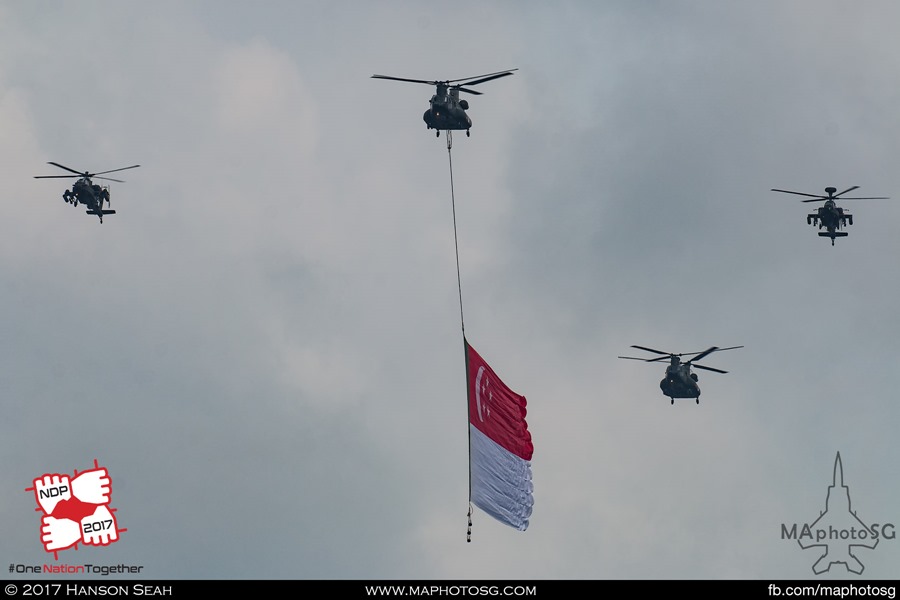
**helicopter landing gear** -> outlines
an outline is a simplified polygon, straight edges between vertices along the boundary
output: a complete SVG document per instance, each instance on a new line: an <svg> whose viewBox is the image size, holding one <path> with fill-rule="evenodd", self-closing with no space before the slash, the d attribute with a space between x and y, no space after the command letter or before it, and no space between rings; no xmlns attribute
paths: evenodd
<svg viewBox="0 0 900 600"><path fill-rule="evenodd" d="M436 137L440 137L440 130L439 130L437 131L436 132Z"/></svg>
<svg viewBox="0 0 900 600"><path fill-rule="evenodd" d="M695 401L698 406L699 404L699 398L695 398Z"/></svg>
<svg viewBox="0 0 900 600"><path fill-rule="evenodd" d="M674 405L674 397L671 397L670 400L671 405Z"/></svg>
<svg viewBox="0 0 900 600"><path fill-rule="evenodd" d="M467 128L466 132L466 136L469 137L470 137L470 132Z"/></svg>

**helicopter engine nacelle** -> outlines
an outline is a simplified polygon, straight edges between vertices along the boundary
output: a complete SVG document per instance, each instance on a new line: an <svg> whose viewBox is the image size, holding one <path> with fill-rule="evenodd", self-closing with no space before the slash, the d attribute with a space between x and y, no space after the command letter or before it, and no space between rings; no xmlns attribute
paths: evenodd
<svg viewBox="0 0 900 600"><path fill-rule="evenodd" d="M460 107L464 110L468 110L469 108L469 104L467 100L463 99L459 101L459 103Z"/></svg>

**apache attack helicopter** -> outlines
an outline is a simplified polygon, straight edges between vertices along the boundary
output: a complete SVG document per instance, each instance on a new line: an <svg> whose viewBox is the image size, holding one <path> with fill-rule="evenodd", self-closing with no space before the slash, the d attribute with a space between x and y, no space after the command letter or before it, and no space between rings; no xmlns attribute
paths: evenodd
<svg viewBox="0 0 900 600"><path fill-rule="evenodd" d="M846 237L848 232L840 231L841 227L845 227L853 224L853 216L837 205L835 200L890 199L886 197L854 197L840 198L844 194L859 188L859 186L853 186L835 195L836 188L832 187L825 188L827 196L809 194L779 189L772 189L772 191L805 196L811 198L801 202L819 202L824 201L824 205L818 208L816 213L807 214L807 223L811 225L817 225L819 229L825 228L825 231L819 231L818 235L822 237L829 237L833 246L836 237Z"/></svg>
<svg viewBox="0 0 900 600"><path fill-rule="evenodd" d="M372 75L373 78L419 83L436 86L436 92L430 100L430 108L424 113L423 117L428 129L435 129L439 138L441 130L466 130L466 136L470 136L470 129L472 122L466 112L469 107L468 101L464 99L460 100L459 93L463 92L475 95L481 95L482 93L463 86L472 86L492 80L511 75L518 69L511 69L506 71L466 78L440 81L433 81L410 79L381 75Z"/></svg>
<svg viewBox="0 0 900 600"><path fill-rule="evenodd" d="M104 215L115 214L116 210L102 209L105 201L108 207L110 203L110 195L108 186L101 186L92 182L92 178L116 182L125 183L121 180L97 176L100 175L140 167L136 165L97 173L91 173L87 171L80 172L55 162L47 163L75 174L69 175L34 176L36 178L70 178L79 177L70 190L65 190L62 196L65 201L77 207L80 202L87 207L86 214L98 216L102 225Z"/></svg>
<svg viewBox="0 0 900 600"><path fill-rule="evenodd" d="M648 359L624 356L618 356L623 359L641 360L645 362L658 362L669 358L670 362L666 369L665 376L660 382L660 387L664 395L670 398L673 405L675 398L694 398L698 405L701 392L698 383L698 376L691 371L691 367L724 374L726 371L697 364L696 361L700 360L714 352L740 348L744 346L738 346L725 348L711 347L703 352L682 353L678 354L665 352L641 346L634 345L630 347L661 355L656 358ZM682 362L680 357L695 355L691 360Z"/></svg>

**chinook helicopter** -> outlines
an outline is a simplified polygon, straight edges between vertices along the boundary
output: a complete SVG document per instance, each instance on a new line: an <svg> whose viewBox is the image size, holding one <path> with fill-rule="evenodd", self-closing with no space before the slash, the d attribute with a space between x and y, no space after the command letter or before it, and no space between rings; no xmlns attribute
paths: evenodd
<svg viewBox="0 0 900 600"><path fill-rule="evenodd" d="M436 86L436 92L430 100L430 107L423 115L427 128L436 130L436 136L440 136L441 130L466 130L466 136L470 136L470 129L472 122L466 112L469 107L468 100L458 98L460 92L476 95L481 95L482 93L463 86L471 86L511 75L518 69L508 70L484 75L452 80L435 81L401 78L382 75L373 75L372 78L419 83Z"/></svg>
<svg viewBox="0 0 900 600"><path fill-rule="evenodd" d="M812 225L817 225L819 229L825 228L825 231L819 231L818 235L822 237L829 237L833 247L836 237L846 237L848 232L840 230L842 226L853 225L853 216L836 204L836 200L890 199L886 197L854 197L840 198L845 194L859 188L859 186L853 186L835 195L836 187L829 187L825 188L827 196L809 194L779 189L774 189L770 191L806 196L810 198L801 202L824 202L823 206L819 207L816 212L807 215L807 224Z"/></svg>
<svg viewBox="0 0 900 600"><path fill-rule="evenodd" d="M664 395L670 398L672 405L676 398L694 398L698 405L701 392L698 382L698 376L691 371L691 367L724 374L726 371L695 363L714 352L742 348L744 346L738 346L725 348L711 347L703 352L682 353L678 354L665 352L641 346L633 345L630 347L661 355L656 358L649 359L624 356L617 357L624 359L641 360L647 362L658 362L669 358L670 362L666 369L665 376L660 382L660 387ZM680 357L696 355L690 360L682 362Z"/></svg>
<svg viewBox="0 0 900 600"><path fill-rule="evenodd" d="M93 178L109 181L124 183L122 180L98 176L105 174L140 167L136 165L97 173L91 173L87 171L80 172L55 162L47 163L75 174L73 175L34 176L38 179L45 178L70 178L79 177L70 190L65 190L62 196L65 201L77 207L80 202L87 207L86 214L98 216L102 225L104 215L116 214L115 210L103 209L104 201L109 207L110 203L109 187L92 183Z"/></svg>

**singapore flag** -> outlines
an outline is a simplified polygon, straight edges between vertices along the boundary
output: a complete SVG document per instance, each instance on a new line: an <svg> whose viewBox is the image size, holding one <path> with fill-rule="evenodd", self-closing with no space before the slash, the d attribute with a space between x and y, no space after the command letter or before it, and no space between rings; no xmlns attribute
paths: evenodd
<svg viewBox="0 0 900 600"><path fill-rule="evenodd" d="M533 506L533 490L531 464L533 445L526 421L526 399L508 388L485 361L466 341L466 355L470 444L470 498L474 505L500 521L522 531L527 529Z"/></svg>

